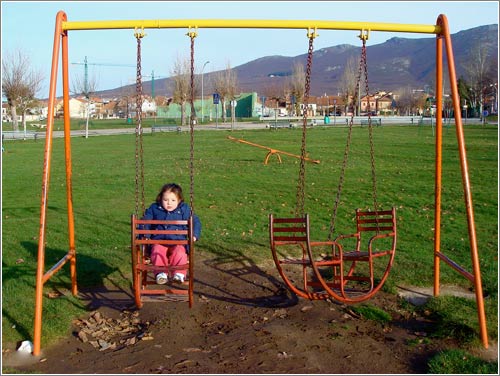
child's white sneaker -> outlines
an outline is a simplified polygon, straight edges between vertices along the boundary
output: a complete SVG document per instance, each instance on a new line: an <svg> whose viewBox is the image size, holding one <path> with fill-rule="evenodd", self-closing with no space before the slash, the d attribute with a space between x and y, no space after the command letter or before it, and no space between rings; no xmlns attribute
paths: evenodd
<svg viewBox="0 0 500 376"><path fill-rule="evenodd" d="M173 277L173 281L179 283L184 283L185 277L183 274L179 273L175 273L175 275Z"/></svg>
<svg viewBox="0 0 500 376"><path fill-rule="evenodd" d="M160 285L166 284L168 281L168 277L166 273L162 272L156 275L156 283Z"/></svg>

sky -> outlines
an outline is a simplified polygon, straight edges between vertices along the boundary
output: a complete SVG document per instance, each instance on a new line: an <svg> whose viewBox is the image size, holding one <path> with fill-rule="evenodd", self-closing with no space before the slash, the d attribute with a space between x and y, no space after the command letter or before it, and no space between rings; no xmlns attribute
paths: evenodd
<svg viewBox="0 0 500 376"><path fill-rule="evenodd" d="M494 1L289 1L63 1L1 1L1 44L2 58L19 49L29 57L34 69L40 70L46 78L38 95L41 99L48 97L48 92L56 13L61 10L67 14L68 21L205 19L315 20L332 21L376 22L406 24L434 25L440 13L446 15L451 33L489 24L498 24L499 3ZM198 35L195 39L195 68L198 73L205 73L222 69L228 64L234 67L261 57L273 55L295 56L307 53L308 41L305 30L277 29L206 29L198 29ZM69 31L70 82L76 78L82 80L84 75L83 61L87 56L89 77L97 82L97 90L111 89L135 82L136 40L132 29L112 30ZM142 40L142 72L144 81L150 80L152 72L156 78L171 76L173 63L176 59L190 56L190 39L186 35L188 29L145 29L146 35ZM315 50L342 44L360 45L359 31L319 30L314 43ZM393 37L414 38L434 38L433 34L370 32L367 46L379 44ZM61 83L59 78L57 95L61 95Z"/></svg>

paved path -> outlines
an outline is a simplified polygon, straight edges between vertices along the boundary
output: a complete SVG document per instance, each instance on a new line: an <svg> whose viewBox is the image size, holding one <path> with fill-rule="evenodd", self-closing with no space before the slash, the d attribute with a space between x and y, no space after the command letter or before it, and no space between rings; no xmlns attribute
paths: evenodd
<svg viewBox="0 0 500 376"><path fill-rule="evenodd" d="M232 128L230 123L222 124L211 124L199 126L195 126L195 130L224 130L259 129L267 129L267 123L250 123L236 122ZM135 134L135 128L113 128L111 129L99 129L97 130L93 129L88 131L88 136L112 135L129 134ZM71 130L71 137L85 137L85 130ZM53 131L53 138L60 138L64 137L64 131ZM39 131L38 136L40 138L45 138L47 133ZM151 128L144 128L144 134L151 134ZM180 131L189 131L189 126L182 126Z"/></svg>
<svg viewBox="0 0 500 376"><path fill-rule="evenodd" d="M195 131L204 130L231 130L254 129L269 129L269 124L274 124L274 119L270 119L270 120L257 123L253 122L235 122L233 125L229 122L225 123L199 125L195 126ZM135 127L129 127L131 128L95 129L90 129L88 132L88 136L110 135L131 134L135 134ZM85 130L71 130L71 137L85 137ZM64 131L53 131L53 138L62 138L64 135ZM22 131L19 131L18 136L14 137L5 137L5 140L10 139L17 139L22 138ZM46 138L46 133L44 132L36 132L37 138ZM392 124L395 119L389 118L384 118L383 122L387 124ZM468 119L469 124L479 124L480 120L478 119ZM144 134L151 134L151 128L149 127L144 128ZM344 127L347 125L339 120L336 125L338 127ZM412 117L407 117L406 122L401 122L401 118L398 118L401 124L412 124L407 120ZM189 131L189 126L182 126L180 131ZM28 139L33 138L34 133L30 131ZM300 124L302 121L293 119L293 122ZM318 121L318 125L322 125L322 121ZM464 122L465 127L468 123Z"/></svg>

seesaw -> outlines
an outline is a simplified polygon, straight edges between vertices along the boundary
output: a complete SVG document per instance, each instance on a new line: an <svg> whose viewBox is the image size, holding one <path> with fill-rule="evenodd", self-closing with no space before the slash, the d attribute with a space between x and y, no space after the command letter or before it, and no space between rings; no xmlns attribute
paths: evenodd
<svg viewBox="0 0 500 376"><path fill-rule="evenodd" d="M312 163L319 164L320 162L319 160L315 160L290 153L258 144L247 141L242 139L238 139L227 135L227 138L233 141L245 144L263 149L268 150L268 152L264 160L264 164L267 165L270 157L274 154L277 158L280 164L282 163L281 154L304 160Z"/></svg>

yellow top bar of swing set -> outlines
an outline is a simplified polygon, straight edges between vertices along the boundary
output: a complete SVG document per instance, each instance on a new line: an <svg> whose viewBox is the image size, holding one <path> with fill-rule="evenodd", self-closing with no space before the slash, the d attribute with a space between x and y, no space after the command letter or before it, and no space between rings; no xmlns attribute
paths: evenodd
<svg viewBox="0 0 500 376"><path fill-rule="evenodd" d="M364 30L388 32L400 32L434 34L441 34L441 27L437 25L403 24L368 22L332 21L306 20L252 20L241 19L237 20L215 19L193 19L191 20L131 20L87 21L66 21L62 22L62 30L86 30L109 29L143 29L166 28L246 28L253 29L257 28L268 29L306 29L343 30Z"/></svg>

